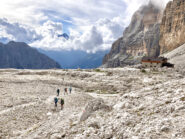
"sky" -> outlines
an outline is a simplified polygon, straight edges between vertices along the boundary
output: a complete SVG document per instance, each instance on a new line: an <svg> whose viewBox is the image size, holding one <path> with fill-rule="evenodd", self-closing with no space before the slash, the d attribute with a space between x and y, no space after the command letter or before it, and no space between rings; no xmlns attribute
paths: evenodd
<svg viewBox="0 0 185 139"><path fill-rule="evenodd" d="M40 48L48 50L80 50L93 53L98 51L107 50L111 48L111 44L120 37L122 36L125 27L127 27L133 14L140 6L148 4L149 0L77 0L32 0L2 0L0 3L0 42L16 41L29 43L28 44L33 47ZM166 3L170 0L153 0L155 4L161 7L165 7ZM62 34L66 32L69 36L68 40L64 38L57 36Z"/></svg>

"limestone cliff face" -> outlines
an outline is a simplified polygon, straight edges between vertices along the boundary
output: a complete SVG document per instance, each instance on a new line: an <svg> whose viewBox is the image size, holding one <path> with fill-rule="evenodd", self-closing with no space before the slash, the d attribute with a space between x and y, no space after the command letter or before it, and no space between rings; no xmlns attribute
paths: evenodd
<svg viewBox="0 0 185 139"><path fill-rule="evenodd" d="M109 54L106 55L103 60L103 67L122 67L126 65L132 65L138 63L141 57L145 55L154 56L158 56L160 52L159 42L160 30L160 24L162 16L162 11L156 7L151 3L150 3L146 6L141 7L138 11L136 11L132 18L130 25L126 28L123 34L123 36L113 43L112 48Z"/></svg>
<svg viewBox="0 0 185 139"><path fill-rule="evenodd" d="M168 3L164 12L163 19L162 17L162 22L160 28L160 41L161 53L164 53L172 50L180 46L185 43L185 0L174 0Z"/></svg>

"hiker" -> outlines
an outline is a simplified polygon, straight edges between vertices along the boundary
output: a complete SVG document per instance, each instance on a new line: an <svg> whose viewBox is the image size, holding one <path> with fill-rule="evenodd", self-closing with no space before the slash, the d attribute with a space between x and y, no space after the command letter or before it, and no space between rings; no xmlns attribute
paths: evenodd
<svg viewBox="0 0 185 139"><path fill-rule="evenodd" d="M72 87L70 87L69 89L70 95L72 91Z"/></svg>
<svg viewBox="0 0 185 139"><path fill-rule="evenodd" d="M67 88L64 88L64 95L67 94Z"/></svg>
<svg viewBox="0 0 185 139"><path fill-rule="evenodd" d="M64 99L62 97L61 99L61 103L60 101L61 105L61 110L63 110L64 103Z"/></svg>
<svg viewBox="0 0 185 139"><path fill-rule="evenodd" d="M57 107L58 98L56 96L54 99L55 107Z"/></svg>
<svg viewBox="0 0 185 139"><path fill-rule="evenodd" d="M60 93L60 89L57 89L57 95L58 97Z"/></svg>

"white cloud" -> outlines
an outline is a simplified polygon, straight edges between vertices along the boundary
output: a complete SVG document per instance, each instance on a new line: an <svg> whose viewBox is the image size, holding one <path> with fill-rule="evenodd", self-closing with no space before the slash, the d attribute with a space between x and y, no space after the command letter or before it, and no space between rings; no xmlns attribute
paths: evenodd
<svg viewBox="0 0 185 139"><path fill-rule="evenodd" d="M86 19L90 22L94 22L103 17L110 18L120 15L117 13L121 12L124 13L124 1L118 0L114 0L114 3L110 0L100 0L102 1L94 0L77 0L79 1L73 0L41 0L37 1L33 0L3 0L2 2L1 0L0 11L0 17L3 18L9 18L9 20L13 21L17 21L21 23L30 24L28 25L33 24L37 25L42 21L48 20L49 16L47 15L49 14L54 18L59 18L70 17L72 21L74 21L78 19L82 21ZM80 24L77 22L73 23L76 24Z"/></svg>
<svg viewBox="0 0 185 139"><path fill-rule="evenodd" d="M157 6L161 8L165 8L166 4L171 0L123 0L126 4L127 10L126 8L125 24L129 24L130 21L132 16L137 9L143 5L147 5L149 2L150 1Z"/></svg>
<svg viewBox="0 0 185 139"><path fill-rule="evenodd" d="M77 30L72 28L70 28L70 38L71 39L67 40L63 38L59 38L58 35L63 33L62 26L62 24L56 22L48 21L45 23L40 27L36 28L36 32L43 37L42 38L42 39L35 41L32 43L30 45L35 47L49 49L61 50L63 49L67 50L76 49L85 51L90 52L95 52L101 50L106 50L110 48L112 42L122 35L123 27L119 17L116 17L111 20L107 19L101 19L97 21L94 25L83 26L79 26Z"/></svg>
<svg viewBox="0 0 185 139"><path fill-rule="evenodd" d="M54 22L49 20L46 22L41 26L36 29L37 33L43 36L43 38L46 37L53 37L53 38L60 34L62 34L63 30L62 31L63 27L62 23L56 22Z"/></svg>
<svg viewBox="0 0 185 139"><path fill-rule="evenodd" d="M125 2L121 0L114 0L114 2L111 0L100 0L102 1L92 0L89 1L85 0L78 0L78 2L75 0L51 0L41 0L37 1L33 0L13 0L7 0L1 2L0 9L0 18L8 18L9 23L12 24L14 29L20 37L16 37L14 33L9 33L8 28L4 29L3 35L0 37L7 37L14 40L19 41L23 41L30 42L30 40L34 40L35 38L31 39L32 35L28 35L28 30L26 34L25 31L26 29L30 30L34 29L37 35L42 36L36 41L32 41L32 43L29 43L30 45L42 48L53 49L80 49L86 51L94 51L103 49L107 49L111 47L111 43L119 36L121 36L123 31L124 25L122 21L124 16ZM61 21L67 22L73 25L73 27L67 26L70 33L70 39L67 41L57 37L57 34L63 33L63 29ZM15 22L25 26L21 32L20 26L14 26ZM100 20L104 20L104 24L100 25ZM27 34L25 39L22 38ZM118 17L120 24L118 23ZM17 30L14 28L19 28ZM29 26L29 28L26 27Z"/></svg>
<svg viewBox="0 0 185 139"><path fill-rule="evenodd" d="M89 0L78 0L78 2L75 0L41 0L37 1L33 0L13 0L5 0L1 1L0 10L0 38L7 38L10 40L20 41L24 41L30 44L31 46L48 49L62 49L69 50L74 49L83 50L89 52L94 52L99 50L103 50L110 49L112 43L122 35L125 25L126 27L129 23L132 15L140 6L149 2L149 0ZM67 30L70 34L70 39L68 40L56 37L60 34L64 33L64 30ZM166 4L167 0L152 0L158 5ZM66 23L69 24L66 29ZM8 20L4 20L5 16ZM63 20L63 24L61 23Z"/></svg>
<svg viewBox="0 0 185 139"><path fill-rule="evenodd" d="M29 27L22 25L18 23L11 23L6 19L0 19L0 38L7 38L9 40L19 41L24 42L28 42L28 43L37 40L35 39L39 39L41 36L38 35L35 31L35 30L29 28Z"/></svg>

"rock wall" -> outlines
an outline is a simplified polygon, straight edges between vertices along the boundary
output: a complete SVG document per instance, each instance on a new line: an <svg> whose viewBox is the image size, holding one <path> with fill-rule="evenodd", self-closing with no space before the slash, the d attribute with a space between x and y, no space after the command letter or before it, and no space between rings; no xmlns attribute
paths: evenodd
<svg viewBox="0 0 185 139"><path fill-rule="evenodd" d="M162 17L162 22L160 28L160 40L161 54L167 52L168 52L180 46L185 43L185 6L185 0L174 0L168 3L164 12L163 19Z"/></svg>
<svg viewBox="0 0 185 139"><path fill-rule="evenodd" d="M158 56L160 53L159 41L160 31L160 24L162 17L162 10L160 9L150 2L147 6L143 6L137 11L135 13L132 18L130 25L126 28L123 34L123 36L113 43L112 48L109 54L106 55L103 60L103 67L123 67L123 66L136 64L140 62L141 57L146 56L144 55L151 56Z"/></svg>

